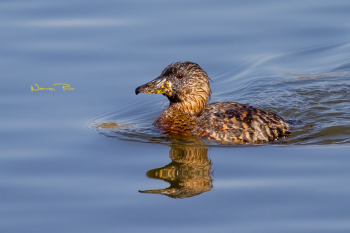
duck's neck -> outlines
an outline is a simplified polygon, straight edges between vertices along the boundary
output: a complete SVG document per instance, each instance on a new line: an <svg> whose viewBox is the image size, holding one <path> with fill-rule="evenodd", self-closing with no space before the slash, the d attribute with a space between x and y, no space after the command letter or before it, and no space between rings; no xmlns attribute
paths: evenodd
<svg viewBox="0 0 350 233"><path fill-rule="evenodd" d="M181 101L173 102L170 99L170 104L168 109L167 110L168 113L178 114L181 113L181 115L196 116L200 115L203 111L208 101L209 96L200 93L196 95L188 95L185 101Z"/></svg>
<svg viewBox="0 0 350 233"><path fill-rule="evenodd" d="M182 101L178 98L172 98L168 97L170 101L169 107L152 123L165 128L173 127L175 125L180 126L181 125L190 127L190 125L197 124L197 117L203 112L210 97L204 90L202 91L197 91L195 95L187 95L186 98L182 98Z"/></svg>

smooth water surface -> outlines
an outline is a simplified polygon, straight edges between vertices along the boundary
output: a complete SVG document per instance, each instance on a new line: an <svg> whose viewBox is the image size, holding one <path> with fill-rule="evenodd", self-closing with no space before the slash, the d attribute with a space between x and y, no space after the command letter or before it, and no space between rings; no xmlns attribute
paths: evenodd
<svg viewBox="0 0 350 233"><path fill-rule="evenodd" d="M189 232L350 232L350 227L350 182L350 23L350 2L346 1L222 1L178 1L174 2L154 1L22 1L11 0L0 2L0 75L1 79L0 164L0 232L7 232ZM284 140L264 145L221 145L215 142L206 143L161 135L150 126L153 121L167 106L168 102L163 95L135 95L135 88L157 77L166 66L176 61L190 61L198 63L212 79L212 101L235 101L277 113L286 119L298 123L293 126L291 136ZM115 129L102 129L95 126L109 121L118 125ZM75 89L67 90L56 83L68 84ZM37 90L36 85L53 90Z"/></svg>

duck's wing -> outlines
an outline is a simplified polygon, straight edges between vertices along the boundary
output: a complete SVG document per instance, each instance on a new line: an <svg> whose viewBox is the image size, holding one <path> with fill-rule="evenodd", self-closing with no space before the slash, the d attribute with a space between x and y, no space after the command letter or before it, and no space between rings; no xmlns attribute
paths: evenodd
<svg viewBox="0 0 350 233"><path fill-rule="evenodd" d="M222 102L218 103L209 104L200 117L201 126L198 129L199 136L206 138L227 142L248 143L265 142L272 141L287 134L289 129L287 124L284 119L276 114L260 110L254 107L233 102Z"/></svg>

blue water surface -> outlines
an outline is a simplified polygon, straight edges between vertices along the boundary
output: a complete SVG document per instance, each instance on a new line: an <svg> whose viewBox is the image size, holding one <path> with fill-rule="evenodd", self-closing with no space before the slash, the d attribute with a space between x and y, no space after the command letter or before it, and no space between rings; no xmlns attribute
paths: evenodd
<svg viewBox="0 0 350 233"><path fill-rule="evenodd" d="M350 168L350 13L350 1L293 1L172 1L71 1L11 0L0 2L0 94L0 178L0 232L180 232L339 232L350 232ZM167 107L167 100L161 95L135 95L135 88L157 77L168 64L179 61L192 61L200 64L212 80L212 101L237 101L275 112L287 119L303 122L293 127L292 136L283 141L265 145L236 145L198 144L160 135L150 129L151 122ZM120 127L115 130L100 130L95 127L104 122L116 122ZM56 90L30 91L35 85ZM65 90L55 83L69 84L73 90Z"/></svg>

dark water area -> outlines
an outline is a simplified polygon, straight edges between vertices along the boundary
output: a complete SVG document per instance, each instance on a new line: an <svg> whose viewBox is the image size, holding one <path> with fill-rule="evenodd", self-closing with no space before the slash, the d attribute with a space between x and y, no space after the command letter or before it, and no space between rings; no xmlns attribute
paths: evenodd
<svg viewBox="0 0 350 233"><path fill-rule="evenodd" d="M180 231L205 232L350 232L350 227L350 181L350 23L350 1L221 1L178 1L174 2L152 1L13 1L0 2L0 94L0 139L0 232L176 232ZM166 66L176 61L190 61L198 63L211 77L212 102L234 101L277 113L286 119L296 122L289 138L264 145L224 145L214 142L199 142L194 139L177 138L161 135L149 125L169 104L163 95L135 95L135 88L157 77ZM113 129L102 129L95 126L108 121L118 125ZM36 85L43 88L55 88L35 91Z"/></svg>

